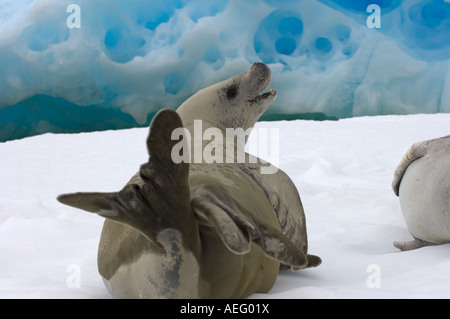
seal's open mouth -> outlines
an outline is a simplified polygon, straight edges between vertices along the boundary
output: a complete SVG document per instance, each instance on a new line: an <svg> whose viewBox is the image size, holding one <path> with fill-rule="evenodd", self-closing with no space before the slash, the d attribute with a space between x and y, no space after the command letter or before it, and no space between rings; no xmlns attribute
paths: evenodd
<svg viewBox="0 0 450 319"><path fill-rule="evenodd" d="M270 88L269 87L268 92L264 93L261 95L259 96L262 98L268 98L270 96L276 96L277 92L275 89Z"/></svg>
<svg viewBox="0 0 450 319"><path fill-rule="evenodd" d="M273 97L274 98L277 94L277 90L270 88L269 87L268 92L262 93L262 94L257 96L251 100L249 101L252 102L256 102L267 99L271 97Z"/></svg>

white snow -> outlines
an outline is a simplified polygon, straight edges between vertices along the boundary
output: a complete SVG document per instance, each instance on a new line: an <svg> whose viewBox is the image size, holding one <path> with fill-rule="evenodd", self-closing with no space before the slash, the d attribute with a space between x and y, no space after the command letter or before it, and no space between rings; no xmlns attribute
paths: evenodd
<svg viewBox="0 0 450 319"><path fill-rule="evenodd" d="M400 252L391 244L395 240L410 240L411 236L404 222L397 197L393 193L390 186L394 170L406 150L413 142L449 135L450 114L363 117L325 122L301 121L259 122L256 127L279 128L280 167L288 173L299 190L306 211L310 253L319 255L324 262L319 267L296 272L282 271L273 289L267 294L256 294L251 298L450 298L450 245L433 246L407 252ZM147 159L145 144L148 129L130 129L126 130L76 134L48 134L0 144L0 298L110 298L97 271L96 258L98 241L103 222L101 217L65 206L56 201L56 196L62 193L81 191L118 191Z"/></svg>

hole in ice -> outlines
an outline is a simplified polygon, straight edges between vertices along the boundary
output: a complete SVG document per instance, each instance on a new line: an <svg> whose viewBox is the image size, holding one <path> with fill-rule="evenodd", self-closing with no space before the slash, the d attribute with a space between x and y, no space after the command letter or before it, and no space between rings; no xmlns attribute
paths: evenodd
<svg viewBox="0 0 450 319"><path fill-rule="evenodd" d="M302 34L303 30L303 24L301 20L296 17L283 17L285 18L281 18L278 26L278 30L282 35L289 36L297 36Z"/></svg>
<svg viewBox="0 0 450 319"><path fill-rule="evenodd" d="M275 46L277 52L281 54L287 55L291 55L295 50L296 48L296 44L294 39L290 37L281 37L276 41Z"/></svg>
<svg viewBox="0 0 450 319"><path fill-rule="evenodd" d="M116 47L121 38L121 31L115 28L111 28L106 32L104 42L105 46L109 48L113 48Z"/></svg>
<svg viewBox="0 0 450 319"><path fill-rule="evenodd" d="M318 37L315 41L315 45L316 49L324 53L329 53L332 49L333 46L331 41L327 38L322 37Z"/></svg>

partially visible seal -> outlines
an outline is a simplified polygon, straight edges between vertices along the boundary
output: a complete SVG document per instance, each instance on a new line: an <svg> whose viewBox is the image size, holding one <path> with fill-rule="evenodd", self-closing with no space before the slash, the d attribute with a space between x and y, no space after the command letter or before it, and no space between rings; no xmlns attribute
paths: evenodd
<svg viewBox="0 0 450 319"><path fill-rule="evenodd" d="M392 185L394 192L399 198L403 215L409 231L415 239L408 242L394 242L394 246L402 250L410 250L419 248L424 246L450 243L450 135L439 138L416 143L410 147L395 171Z"/></svg>
<svg viewBox="0 0 450 319"><path fill-rule="evenodd" d="M182 132L182 141L188 142L187 133L194 133L194 120L202 120L204 130L216 126L220 131L232 127L251 128L276 97L275 89L260 95L270 81L271 70L263 64L255 64L249 71L200 91L182 105L177 112L166 109L159 112L152 121L147 142L149 160L120 192L108 193L78 193L58 196L58 200L65 204L96 213L106 218L99 246L98 260L99 270L109 291L116 298L243 298L257 292L268 292L275 282L280 266L298 269L319 265L320 257L307 254L306 229L304 215L299 195L290 179L280 171L271 175L261 174L260 167L268 163L256 161L240 163L224 161L212 163L207 162L173 161L173 151L180 142L172 138L174 132Z"/></svg>

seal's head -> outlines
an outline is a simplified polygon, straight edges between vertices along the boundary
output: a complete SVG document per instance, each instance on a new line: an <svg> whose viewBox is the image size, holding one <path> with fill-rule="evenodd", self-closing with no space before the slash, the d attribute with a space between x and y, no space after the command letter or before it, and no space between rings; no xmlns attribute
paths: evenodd
<svg viewBox="0 0 450 319"><path fill-rule="evenodd" d="M210 123L212 127L225 128L242 128L245 130L253 127L256 122L272 103L277 95L277 90L269 89L266 93L262 93L268 86L271 80L271 70L264 63L254 63L250 69L243 73L224 81L208 87L199 91L183 103L177 110L183 120L184 126L192 124L194 120L199 119Z"/></svg>

